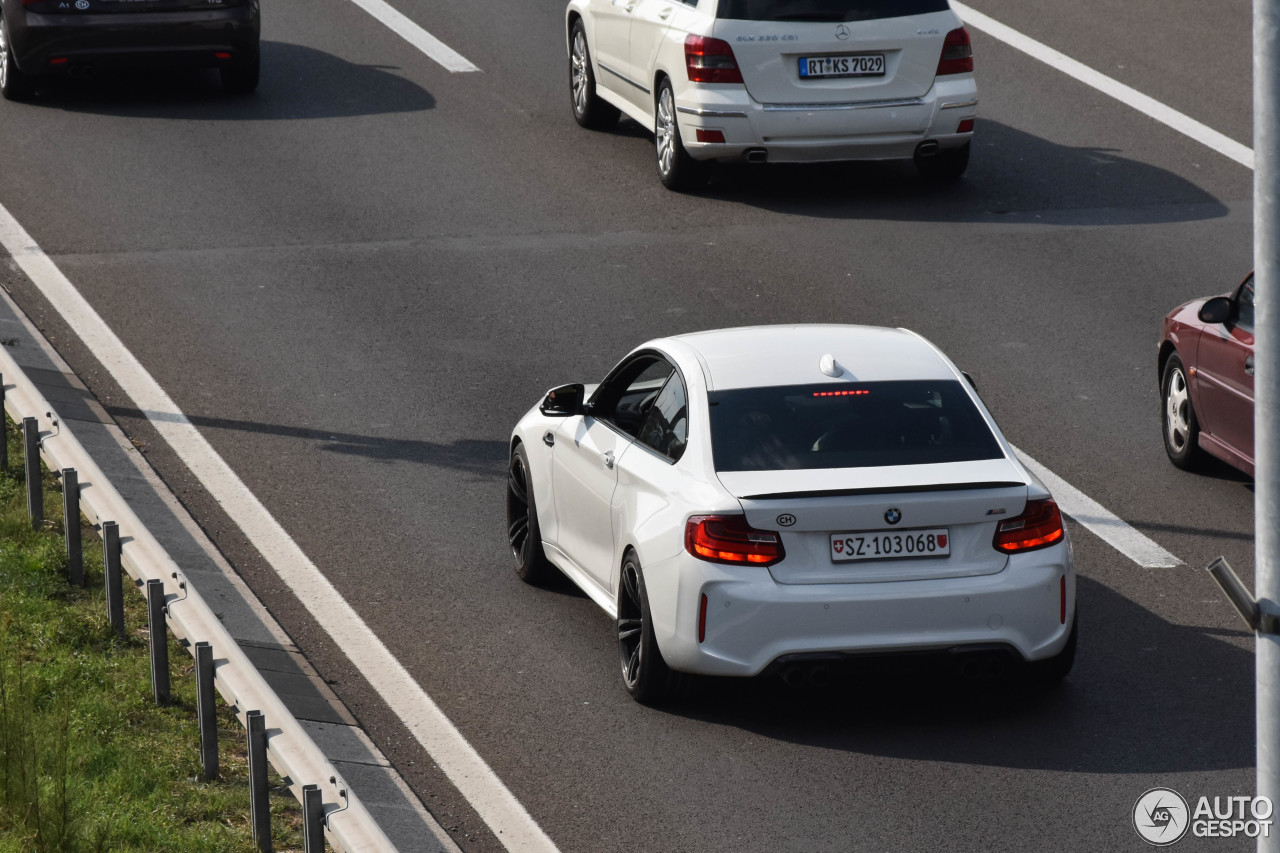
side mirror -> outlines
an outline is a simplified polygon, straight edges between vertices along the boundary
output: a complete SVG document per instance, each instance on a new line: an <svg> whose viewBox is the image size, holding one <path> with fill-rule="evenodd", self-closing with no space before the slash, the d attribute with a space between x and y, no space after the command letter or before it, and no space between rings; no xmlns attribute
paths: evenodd
<svg viewBox="0 0 1280 853"><path fill-rule="evenodd" d="M1218 296L1207 300L1198 312L1198 316L1201 321L1210 324L1219 324L1228 322L1233 315L1234 307L1232 299L1226 296Z"/></svg>
<svg viewBox="0 0 1280 853"><path fill-rule="evenodd" d="M962 374L967 381L970 386L976 391L977 387L976 381L970 373L966 371L961 371Z"/></svg>
<svg viewBox="0 0 1280 853"><path fill-rule="evenodd" d="M584 406L585 388L583 384L578 383L559 387L549 392L539 408L540 412L544 415L552 417L567 417L584 413Z"/></svg>

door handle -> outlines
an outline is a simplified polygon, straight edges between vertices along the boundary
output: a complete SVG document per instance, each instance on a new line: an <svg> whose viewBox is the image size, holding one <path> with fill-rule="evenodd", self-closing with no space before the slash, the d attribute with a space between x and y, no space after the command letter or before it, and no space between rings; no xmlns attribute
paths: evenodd
<svg viewBox="0 0 1280 853"><path fill-rule="evenodd" d="M613 469L615 465L615 459L612 451L605 451L603 458L605 467L609 469Z"/></svg>
<svg viewBox="0 0 1280 853"><path fill-rule="evenodd" d="M672 9L669 7L661 11L658 15L659 18L664 21L670 16Z"/></svg>
<svg viewBox="0 0 1280 853"><path fill-rule="evenodd" d="M547 431L544 435L542 439L544 444L548 446L553 446L555 442L554 435L551 431Z"/></svg>
<svg viewBox="0 0 1280 853"><path fill-rule="evenodd" d="M635 7L635 3L629 3L625 8L626 13L632 13Z"/></svg>
<svg viewBox="0 0 1280 853"><path fill-rule="evenodd" d="M1251 376L1254 375L1255 361L1253 356L1248 356L1245 361L1245 370L1246 374Z"/></svg>

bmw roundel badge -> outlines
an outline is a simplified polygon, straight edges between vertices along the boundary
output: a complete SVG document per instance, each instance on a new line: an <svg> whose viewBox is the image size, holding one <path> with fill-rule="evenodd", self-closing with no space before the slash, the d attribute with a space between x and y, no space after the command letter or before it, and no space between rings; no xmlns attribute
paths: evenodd
<svg viewBox="0 0 1280 853"><path fill-rule="evenodd" d="M884 518L887 523L891 525L895 525L899 523L902 517L901 511L897 507L892 507L887 510L884 515Z"/></svg>

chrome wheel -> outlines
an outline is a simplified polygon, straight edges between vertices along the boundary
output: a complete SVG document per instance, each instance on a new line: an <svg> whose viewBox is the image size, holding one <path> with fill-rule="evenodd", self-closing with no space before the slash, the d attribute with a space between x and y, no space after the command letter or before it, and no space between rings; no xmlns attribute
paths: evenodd
<svg viewBox="0 0 1280 853"><path fill-rule="evenodd" d="M678 143L676 121L676 112L672 92L669 86L664 86L660 92L657 105L655 127L655 141L660 174L665 177L671 174L676 154L675 147Z"/></svg>
<svg viewBox="0 0 1280 853"><path fill-rule="evenodd" d="M639 568L634 559L628 558L623 564L619 587L617 627L620 661L624 683L629 690L634 690L640 679L644 664L644 622L645 616L641 603Z"/></svg>
<svg viewBox="0 0 1280 853"><path fill-rule="evenodd" d="M1166 389L1165 414L1167 440L1171 449L1178 454L1184 453L1190 440L1191 428L1189 413L1190 402L1186 379L1181 369L1176 367L1171 370Z"/></svg>
<svg viewBox="0 0 1280 853"><path fill-rule="evenodd" d="M521 454L513 454L510 463L507 498L507 516L509 544L518 566L528 565L532 544L530 533L530 505L528 489L529 480L524 458Z"/></svg>
<svg viewBox="0 0 1280 853"><path fill-rule="evenodd" d="M584 116L587 110L589 91L589 82L588 57L585 36L581 30L577 30L574 34L572 42L571 59L571 85L574 110L578 116Z"/></svg>
<svg viewBox="0 0 1280 853"><path fill-rule="evenodd" d="M8 50L6 27L0 26L0 89L7 89L9 85L9 70L10 60Z"/></svg>

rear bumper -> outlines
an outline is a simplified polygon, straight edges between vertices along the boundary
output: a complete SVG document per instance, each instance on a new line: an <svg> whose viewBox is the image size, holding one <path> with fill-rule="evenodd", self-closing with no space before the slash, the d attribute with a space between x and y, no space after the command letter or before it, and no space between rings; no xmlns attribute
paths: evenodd
<svg viewBox="0 0 1280 853"><path fill-rule="evenodd" d="M768 162L824 162L828 161L910 159L923 141L936 141L940 149L963 146L972 136L972 132L957 133L961 122L976 116L977 90L972 74L937 79L932 89L921 98L819 105L772 105L759 103L741 86L688 84L677 94L678 116L682 140L694 159L730 161L745 159L748 152L765 151ZM724 143L697 141L698 129L723 133Z"/></svg>
<svg viewBox="0 0 1280 853"><path fill-rule="evenodd" d="M1075 613L1076 580L1069 543L1012 557L1000 573L973 577L879 583L777 584L766 570L712 565L684 555L644 568L655 630L663 658L676 670L711 675L754 676L787 656L829 653L835 655L910 653L997 646L1006 647L1028 662L1056 655L1066 645ZM699 607L704 593L707 597L704 640L698 641Z"/></svg>
<svg viewBox="0 0 1280 853"><path fill-rule="evenodd" d="M11 48L19 68L26 74L62 73L76 67L210 67L256 60L260 35L260 14L257 2L241 7L215 10L73 15L67 14L45 15L21 11L5 18L9 26ZM216 54L230 54L230 58L219 58Z"/></svg>

